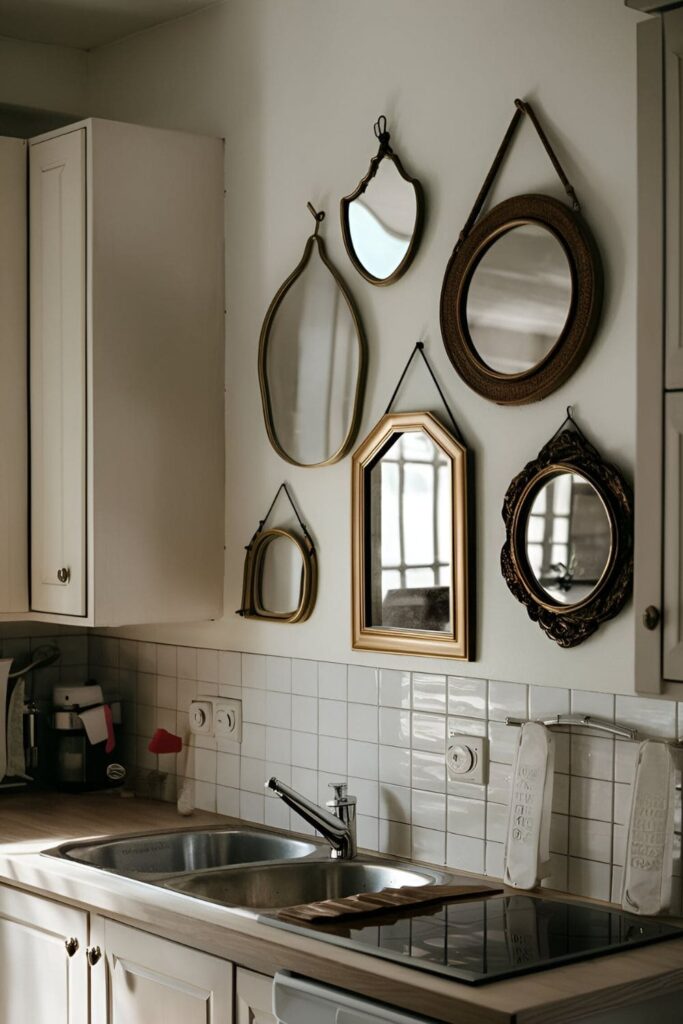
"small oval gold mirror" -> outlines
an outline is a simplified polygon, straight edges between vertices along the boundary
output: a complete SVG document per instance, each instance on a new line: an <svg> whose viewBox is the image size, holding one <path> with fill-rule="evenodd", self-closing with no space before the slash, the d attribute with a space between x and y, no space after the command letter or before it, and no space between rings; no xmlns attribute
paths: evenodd
<svg viewBox="0 0 683 1024"><path fill-rule="evenodd" d="M259 376L266 429L272 445L282 458L297 466L316 467L335 463L348 452L356 436L361 411L366 367L366 347L362 325L351 296L338 272L327 256L324 243L317 231L325 213L318 213L308 204L316 222L315 233L308 238L301 261L277 292L266 314L261 333L259 352Z"/></svg>
<svg viewBox="0 0 683 1024"><path fill-rule="evenodd" d="M314 608L317 594L317 555L312 539L296 508L286 485L282 483L266 515L248 545L244 568L242 606L237 613L246 618L257 618L286 623L302 622L309 618ZM264 528L282 490L291 503L301 533L280 527Z"/></svg>
<svg viewBox="0 0 683 1024"><path fill-rule="evenodd" d="M423 191L419 181L409 176L389 143L390 135L387 129L386 117L382 114L373 128L380 145L377 155L372 158L369 169L352 193L341 200L340 208L343 238L350 260L361 275L372 284L381 286L393 283L405 273L414 257L421 237L424 209Z"/></svg>

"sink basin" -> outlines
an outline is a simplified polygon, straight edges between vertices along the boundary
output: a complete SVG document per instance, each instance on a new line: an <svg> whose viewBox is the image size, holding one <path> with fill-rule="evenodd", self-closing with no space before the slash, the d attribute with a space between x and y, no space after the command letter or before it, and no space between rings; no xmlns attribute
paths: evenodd
<svg viewBox="0 0 683 1024"><path fill-rule="evenodd" d="M305 857L320 850L319 846L309 842L269 833L243 829L222 829L157 834L82 844L70 844L59 849L58 855L66 859L135 877L200 871L227 866Z"/></svg>
<svg viewBox="0 0 683 1024"><path fill-rule="evenodd" d="M203 874L166 880L165 887L205 900L235 907L265 910L368 892L376 892L386 887L416 886L430 884L436 880L436 876L416 869L359 860L347 861L319 860L302 863L289 863L214 871Z"/></svg>

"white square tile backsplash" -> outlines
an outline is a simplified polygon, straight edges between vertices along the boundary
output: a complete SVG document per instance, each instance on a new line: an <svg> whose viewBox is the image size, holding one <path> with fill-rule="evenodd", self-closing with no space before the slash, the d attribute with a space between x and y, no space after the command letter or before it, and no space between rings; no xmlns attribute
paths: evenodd
<svg viewBox="0 0 683 1024"><path fill-rule="evenodd" d="M190 767L198 807L302 832L312 831L264 788L265 778L274 773L318 802L329 799L328 783L345 779L358 798L359 845L383 852L501 877L516 729L504 725L505 717L539 717L571 711L626 723L650 735L673 739L679 727L676 702L560 689L407 671L152 644L94 636L65 637L65 658L125 697L129 755L136 758L140 787L144 793L148 770L157 767L146 746L156 726L186 730L189 703L197 694L218 692L243 699L243 739L241 745L197 737ZM576 730L555 733L556 766L549 874L543 885L598 899L618 898L637 744ZM444 754L449 732L488 736L490 761L486 786L447 781ZM172 800L176 794L175 761L168 760L163 796Z"/></svg>

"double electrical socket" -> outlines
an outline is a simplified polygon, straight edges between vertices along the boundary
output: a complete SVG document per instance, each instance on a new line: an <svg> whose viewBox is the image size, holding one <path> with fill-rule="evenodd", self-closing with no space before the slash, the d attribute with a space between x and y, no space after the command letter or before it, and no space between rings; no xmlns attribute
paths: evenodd
<svg viewBox="0 0 683 1024"><path fill-rule="evenodd" d="M237 699L229 699L211 696L199 696L191 702L189 712L190 730L193 734L210 736L232 740L239 743L242 739L242 701Z"/></svg>

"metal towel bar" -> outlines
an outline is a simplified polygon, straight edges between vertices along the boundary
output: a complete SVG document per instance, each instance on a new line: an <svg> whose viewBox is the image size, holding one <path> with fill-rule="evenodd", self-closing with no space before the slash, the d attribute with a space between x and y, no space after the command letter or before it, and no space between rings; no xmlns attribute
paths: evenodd
<svg viewBox="0 0 683 1024"><path fill-rule="evenodd" d="M609 733L624 739L634 740L638 738L637 730L589 715L571 714L559 714L534 721L547 727L562 726L577 726L590 728ZM522 726L527 720L511 717L506 717L505 722L506 726Z"/></svg>

